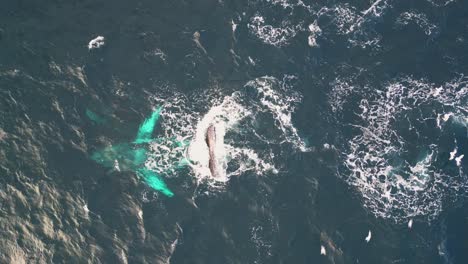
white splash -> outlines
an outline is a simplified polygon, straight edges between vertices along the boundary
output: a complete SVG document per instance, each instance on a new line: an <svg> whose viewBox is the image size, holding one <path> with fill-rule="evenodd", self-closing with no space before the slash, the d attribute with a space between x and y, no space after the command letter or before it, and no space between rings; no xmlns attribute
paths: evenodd
<svg viewBox="0 0 468 264"><path fill-rule="evenodd" d="M90 50L99 48L105 45L105 38L103 36L99 36L91 40L88 44L88 49Z"/></svg>
<svg viewBox="0 0 468 264"><path fill-rule="evenodd" d="M439 155L439 142L433 132L428 135L421 135L427 131L420 129L433 121L434 127L444 128L444 124L451 118L461 120L468 116L468 112L464 105L468 96L468 81L463 77L440 86L421 80L416 80L409 78L400 79L390 83L381 89L362 87L358 89L354 88L345 88L345 92L356 95L357 92L366 91L359 103L361 121L350 126L362 131L347 143L349 148L345 158L348 171L344 175L346 181L351 185L356 187L362 195L365 207L377 216L407 222L409 217L420 216L435 218L444 207L443 200L447 197L468 188L468 184L462 180L462 170L456 175L435 165ZM406 138L406 134L401 134L400 124L408 125L410 133L419 138L427 148L419 147L421 155L417 160L407 158L404 153L408 153L408 148L415 144ZM343 113L342 105L346 100L347 96L340 99L335 108L338 114ZM430 106L431 111L421 112L418 109ZM457 153L453 151L449 157L456 160ZM351 82L343 87L354 87Z"/></svg>
<svg viewBox="0 0 468 264"><path fill-rule="evenodd" d="M279 145L288 144L296 151L309 151L292 122L292 114L301 100L301 95L293 90L294 76L285 75L282 80L267 76L249 81L241 90L220 98L218 94L209 91L203 94L189 96L191 100L167 86L168 94L175 95L175 98L168 97L154 98L155 105L163 105L160 121L162 125L160 132L162 136L150 144L150 149L145 165L165 177L173 177L178 174L176 169L188 164L194 176L199 182L206 183L215 189L225 186L223 183L233 176L237 176L249 172L259 175L276 174L283 165ZM220 176L213 180L209 167L209 158L208 147L205 140L206 130L210 125L214 125L216 130L216 154Z"/></svg>
<svg viewBox="0 0 468 264"><path fill-rule="evenodd" d="M228 180L226 173L227 163L226 151L227 147L224 141L224 136L225 132L231 129L247 116L251 114L248 110L236 102L236 96L225 97L224 101L219 105L212 107L209 111L198 123L196 127L196 131L188 149L187 158L191 161L190 164L197 175L197 179L204 179L212 177L209 167L209 158L208 147L205 139L207 130L210 125L214 125L216 133L216 146L215 151L217 159L219 177L213 180L224 182Z"/></svg>

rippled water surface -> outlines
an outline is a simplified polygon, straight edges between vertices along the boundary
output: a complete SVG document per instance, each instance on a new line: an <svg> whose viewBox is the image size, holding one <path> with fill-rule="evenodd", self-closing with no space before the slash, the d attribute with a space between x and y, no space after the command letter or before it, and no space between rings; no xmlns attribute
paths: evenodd
<svg viewBox="0 0 468 264"><path fill-rule="evenodd" d="M0 263L337 263L468 263L468 57L468 2L460 0L412 0L325 1L297 0L107 1L103 0L61 1L5 0L0 10ZM208 127L216 128L215 146L210 150L206 138Z"/></svg>

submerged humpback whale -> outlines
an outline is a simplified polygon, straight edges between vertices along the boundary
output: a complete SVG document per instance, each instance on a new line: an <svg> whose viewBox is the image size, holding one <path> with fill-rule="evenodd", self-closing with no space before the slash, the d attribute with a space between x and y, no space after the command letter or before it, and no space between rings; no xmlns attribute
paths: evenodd
<svg viewBox="0 0 468 264"><path fill-rule="evenodd" d="M219 174L218 173L215 144L216 144L216 130L214 124L210 124L210 125L206 131L205 137L205 141L208 147L209 157L209 167L211 174L214 178L218 178Z"/></svg>

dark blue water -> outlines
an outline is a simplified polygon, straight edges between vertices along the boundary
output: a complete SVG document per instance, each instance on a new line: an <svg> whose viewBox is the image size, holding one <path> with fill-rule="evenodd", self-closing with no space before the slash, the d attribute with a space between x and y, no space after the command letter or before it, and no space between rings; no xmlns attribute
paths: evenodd
<svg viewBox="0 0 468 264"><path fill-rule="evenodd" d="M397 1L393 0L345 1L250 0L158 1L57 1L3 0L0 13L0 263L420 263L466 263L468 259L467 153L468 149L468 2L460 0ZM145 167L157 172L174 194L170 198L149 187L133 170L105 168L91 159L91 155L104 147L134 141L138 126L160 105L163 111L154 131L155 142L144 145L149 154ZM224 182L212 178L202 168L204 153L197 143L197 136L209 122L215 122L225 129ZM103 45L89 50L88 42L102 35ZM86 110L94 111L101 121L90 120ZM184 156L194 163L189 166L179 163ZM175 146L186 139L190 146Z"/></svg>

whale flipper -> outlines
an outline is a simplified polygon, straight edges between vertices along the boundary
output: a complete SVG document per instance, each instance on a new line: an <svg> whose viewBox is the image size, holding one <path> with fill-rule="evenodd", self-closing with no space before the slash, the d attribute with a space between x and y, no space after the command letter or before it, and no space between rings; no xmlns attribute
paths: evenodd
<svg viewBox="0 0 468 264"><path fill-rule="evenodd" d="M146 119L145 120L141 125L139 128L136 139L135 139L134 143L138 144L143 143L147 143L151 141L152 141L152 134L159 118L162 108L161 106L154 111L153 112L151 116Z"/></svg>

